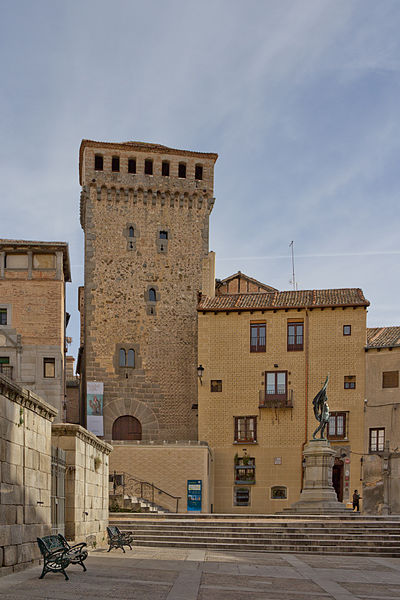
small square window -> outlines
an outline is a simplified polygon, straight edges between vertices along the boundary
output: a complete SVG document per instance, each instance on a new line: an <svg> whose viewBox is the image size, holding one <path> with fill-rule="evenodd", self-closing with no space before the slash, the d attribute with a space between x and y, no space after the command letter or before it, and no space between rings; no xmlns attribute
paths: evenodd
<svg viewBox="0 0 400 600"><path fill-rule="evenodd" d="M382 372L382 387L385 388L398 388L399 386L399 371L390 371L386 372ZM1 320L0 323L1 325Z"/></svg>
<svg viewBox="0 0 400 600"><path fill-rule="evenodd" d="M162 164L162 176L169 176L170 172L170 165L168 161L163 161Z"/></svg>
<svg viewBox="0 0 400 600"><path fill-rule="evenodd" d="M198 180L202 180L203 178L203 169L202 165L196 165L195 168L195 179Z"/></svg>
<svg viewBox="0 0 400 600"><path fill-rule="evenodd" d="M211 392L222 392L222 380L211 380Z"/></svg>
<svg viewBox="0 0 400 600"><path fill-rule="evenodd" d="M266 323L250 323L250 352L266 352Z"/></svg>
<svg viewBox="0 0 400 600"><path fill-rule="evenodd" d="M249 506L250 504L250 488L234 488L234 506Z"/></svg>
<svg viewBox="0 0 400 600"><path fill-rule="evenodd" d="M352 376L345 376L344 379L344 389L355 389L356 387L356 376Z"/></svg>
<svg viewBox="0 0 400 600"><path fill-rule="evenodd" d="M186 164L184 163L179 163L178 170L178 177L181 178L186 178Z"/></svg>
<svg viewBox="0 0 400 600"><path fill-rule="evenodd" d="M287 488L284 486L275 486L271 488L271 499L274 499L283 500L287 499Z"/></svg>
<svg viewBox="0 0 400 600"><path fill-rule="evenodd" d="M302 351L303 349L304 328L304 324L301 322L293 323L295 322L289 322L287 326L287 351Z"/></svg>
<svg viewBox="0 0 400 600"><path fill-rule="evenodd" d="M120 170L120 161L119 157L112 157L112 172L119 172Z"/></svg>
<svg viewBox="0 0 400 600"><path fill-rule="evenodd" d="M235 456L235 471L234 475L235 479L235 483L251 485L255 484L255 458L245 455L241 457Z"/></svg>
<svg viewBox="0 0 400 600"><path fill-rule="evenodd" d="M55 358L44 358L43 361L43 374L44 378L55 378Z"/></svg>
<svg viewBox="0 0 400 600"><path fill-rule="evenodd" d="M328 439L346 439L346 412L331 412L330 414L328 426Z"/></svg>
<svg viewBox="0 0 400 600"><path fill-rule="evenodd" d="M5 308L0 308L0 325L7 325L7 309Z"/></svg>
<svg viewBox="0 0 400 600"><path fill-rule="evenodd" d="M235 431L234 432L234 442L257 442L257 416L250 416L248 417L235 417L234 420Z"/></svg>
<svg viewBox="0 0 400 600"><path fill-rule="evenodd" d="M128 173L136 174L136 159L130 158L132 159L128 159Z"/></svg>
<svg viewBox="0 0 400 600"><path fill-rule="evenodd" d="M144 167L145 174L150 175L154 174L153 173L153 162L151 159L147 159L146 158Z"/></svg>
<svg viewBox="0 0 400 600"><path fill-rule="evenodd" d="M369 452L383 452L385 448L385 428L373 428L369 430Z"/></svg>
<svg viewBox="0 0 400 600"><path fill-rule="evenodd" d="M159 239L162 239L167 240L168 238L168 232L166 231L160 231L159 234Z"/></svg>
<svg viewBox="0 0 400 600"><path fill-rule="evenodd" d="M99 171L103 171L103 156L99 155L95 155L95 167L94 165L95 170Z"/></svg>
<svg viewBox="0 0 400 600"><path fill-rule="evenodd" d="M343 335L346 336L350 336L351 334L351 325L344 325L343 328Z"/></svg>

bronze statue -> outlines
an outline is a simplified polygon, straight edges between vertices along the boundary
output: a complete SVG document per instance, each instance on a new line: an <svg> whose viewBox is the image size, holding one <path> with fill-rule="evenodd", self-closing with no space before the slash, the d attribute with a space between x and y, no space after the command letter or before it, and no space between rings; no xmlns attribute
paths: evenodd
<svg viewBox="0 0 400 600"><path fill-rule="evenodd" d="M317 440L316 436L319 431L320 433L320 440L328 440L325 436L325 431L328 424L330 415L329 408L327 401L327 395L326 390L329 379L329 375L328 375L322 388L317 394L313 400L313 405L315 418L319 421L319 425L312 435L312 440Z"/></svg>

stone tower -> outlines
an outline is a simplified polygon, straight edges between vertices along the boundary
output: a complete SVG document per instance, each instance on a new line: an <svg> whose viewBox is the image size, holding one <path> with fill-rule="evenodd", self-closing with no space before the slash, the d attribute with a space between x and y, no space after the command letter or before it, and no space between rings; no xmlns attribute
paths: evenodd
<svg viewBox="0 0 400 600"><path fill-rule="evenodd" d="M196 411L191 406L197 403L197 304L199 292L210 294L214 279L213 256L208 249L210 213L213 207L213 171L217 154L178 150L159 145L139 142L108 143L83 140L80 148L81 222L85 235L85 286L81 304L84 312L82 365L83 391L87 382L104 382L104 439L180 440L197 439Z"/></svg>

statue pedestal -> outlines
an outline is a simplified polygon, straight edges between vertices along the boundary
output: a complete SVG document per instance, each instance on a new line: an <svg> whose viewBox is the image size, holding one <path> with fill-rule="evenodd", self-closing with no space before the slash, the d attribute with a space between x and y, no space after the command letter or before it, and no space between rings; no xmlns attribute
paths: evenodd
<svg viewBox="0 0 400 600"><path fill-rule="evenodd" d="M306 444L303 454L305 461L305 466L303 486L299 501L293 504L290 509L285 509L283 513L314 514L324 514L349 512L342 503L338 501L337 496L332 484L332 470L335 453L327 440L312 440Z"/></svg>

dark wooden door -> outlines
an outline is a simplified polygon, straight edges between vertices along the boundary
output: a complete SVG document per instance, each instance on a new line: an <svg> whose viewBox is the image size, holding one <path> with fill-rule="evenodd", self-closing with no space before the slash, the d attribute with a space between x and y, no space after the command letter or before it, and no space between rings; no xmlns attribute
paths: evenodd
<svg viewBox="0 0 400 600"><path fill-rule="evenodd" d="M333 469L332 476L332 480L333 486L336 492L339 503L343 501L343 470L344 466L342 461L336 457Z"/></svg>
<svg viewBox="0 0 400 600"><path fill-rule="evenodd" d="M142 440L142 428L139 420L134 417L129 415L125 415L118 418L114 421L112 432L112 440Z"/></svg>

